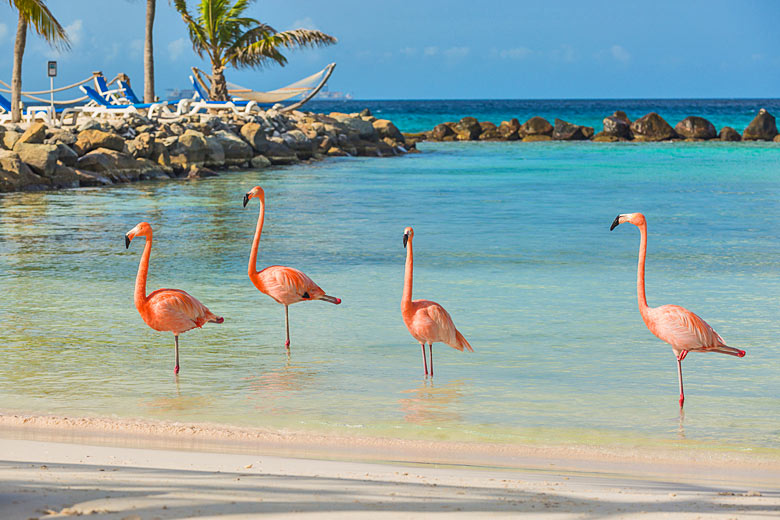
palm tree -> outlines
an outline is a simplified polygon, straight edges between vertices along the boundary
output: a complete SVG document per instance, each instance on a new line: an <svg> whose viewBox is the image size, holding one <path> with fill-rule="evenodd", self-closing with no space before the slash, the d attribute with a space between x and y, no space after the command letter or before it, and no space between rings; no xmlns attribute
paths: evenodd
<svg viewBox="0 0 780 520"><path fill-rule="evenodd" d="M48 9L43 0L8 0L10 5L18 11L18 21L14 52L11 89L12 117L12 122L19 122L21 118L21 77L22 61L26 42L28 24L32 24L36 32L40 35L51 45L56 48L66 49L70 46L69 41L64 29Z"/></svg>
<svg viewBox="0 0 780 520"><path fill-rule="evenodd" d="M264 65L270 60L283 66L288 62L280 49L284 47L289 49L329 45L337 42L336 38L316 30L298 29L278 32L270 26L252 18L242 16L244 12L254 0L200 0L196 18L188 12L186 0L174 0L174 4L187 26L194 50L202 59L205 53L211 61L212 71L210 96L215 100L224 101L228 100L228 91L223 70L229 65L238 68L256 68Z"/></svg>
<svg viewBox="0 0 780 520"><path fill-rule="evenodd" d="M144 56L144 103L151 103L155 101L154 86L154 63L153 40L153 29L156 6L156 0L147 0L146 13L145 33Z"/></svg>

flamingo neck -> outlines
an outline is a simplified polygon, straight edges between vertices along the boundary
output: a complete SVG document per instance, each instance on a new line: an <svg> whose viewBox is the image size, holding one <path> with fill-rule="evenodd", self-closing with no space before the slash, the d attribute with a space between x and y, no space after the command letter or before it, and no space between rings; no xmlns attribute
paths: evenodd
<svg viewBox="0 0 780 520"><path fill-rule="evenodd" d="M410 239L407 243L407 252L405 266L405 272L402 299L402 309L411 305L412 298L413 278L413 249L412 240Z"/></svg>
<svg viewBox="0 0 780 520"><path fill-rule="evenodd" d="M264 195L259 198L260 202L260 210L255 233L250 254L248 269L248 274L250 278L254 280L258 273L256 263L257 265L257 259L260 239L264 223L265 205Z"/></svg>
<svg viewBox="0 0 780 520"><path fill-rule="evenodd" d="M142 256L140 261L136 279L134 294L134 301L136 308L140 311L146 302L147 301L146 286L148 271L153 239L151 232L146 236L146 240Z"/></svg>
<svg viewBox="0 0 780 520"><path fill-rule="evenodd" d="M637 292L638 304L640 312L644 318L648 310L648 306L646 298L645 287L645 268L647 245L647 225L646 222L639 225L640 233L640 245L638 258L637 281Z"/></svg>

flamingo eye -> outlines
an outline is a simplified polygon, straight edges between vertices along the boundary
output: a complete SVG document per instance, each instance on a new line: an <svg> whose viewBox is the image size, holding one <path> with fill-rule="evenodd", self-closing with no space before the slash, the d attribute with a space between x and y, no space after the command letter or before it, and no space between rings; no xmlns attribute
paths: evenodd
<svg viewBox="0 0 780 520"><path fill-rule="evenodd" d="M311 298L310 297L308 293L309 292L305 292L302 296L302 298L307 299Z"/></svg>

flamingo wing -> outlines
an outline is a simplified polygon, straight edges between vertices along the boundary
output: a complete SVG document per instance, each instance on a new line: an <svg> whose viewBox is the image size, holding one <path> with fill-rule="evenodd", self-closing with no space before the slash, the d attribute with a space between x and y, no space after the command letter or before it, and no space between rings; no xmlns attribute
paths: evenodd
<svg viewBox="0 0 780 520"><path fill-rule="evenodd" d="M698 315L682 307L675 305L664 305L653 310L657 330L653 331L660 338L669 343L674 347L690 351L715 349L725 346L725 342L718 333Z"/></svg>
<svg viewBox="0 0 780 520"><path fill-rule="evenodd" d="M288 305L296 302L305 300L304 295L308 293L310 298L312 292L321 290L308 276L299 270L294 268L283 266L271 266L262 270L258 275L262 282L264 292L280 303Z"/></svg>
<svg viewBox="0 0 780 520"><path fill-rule="evenodd" d="M419 308L415 314L415 322L419 323L422 328L426 329L427 335L430 342L442 342L452 347L462 351L464 347L458 340L458 332L450 315L442 306L435 302L424 300L417 300L413 302Z"/></svg>
<svg viewBox="0 0 780 520"><path fill-rule="evenodd" d="M156 330L167 330L176 333L184 332L196 327L201 327L209 321L218 321L222 319L215 315L204 305L198 300L184 291L173 289L160 289L150 294L148 298L147 307L154 322Z"/></svg>

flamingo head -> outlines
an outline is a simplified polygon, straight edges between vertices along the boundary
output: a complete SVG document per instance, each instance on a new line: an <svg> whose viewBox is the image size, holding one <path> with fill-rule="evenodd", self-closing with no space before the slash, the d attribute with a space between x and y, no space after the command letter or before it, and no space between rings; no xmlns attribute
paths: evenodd
<svg viewBox="0 0 780 520"><path fill-rule="evenodd" d="M127 249L132 241L136 236L144 236L148 238L152 236L152 229L150 224L146 222L142 222L138 224L125 235L125 243Z"/></svg>
<svg viewBox="0 0 780 520"><path fill-rule="evenodd" d="M645 216L641 213L630 213L628 214L621 214L617 216L610 227L610 231L617 227L620 224L628 222L637 226L641 226L645 224Z"/></svg>
<svg viewBox="0 0 780 520"><path fill-rule="evenodd" d="M414 234L413 228L411 227L406 227L404 231L403 238L403 245L405 249L406 247L408 242L413 238Z"/></svg>
<svg viewBox="0 0 780 520"><path fill-rule="evenodd" d="M243 206L246 207L250 199L255 198L259 198L264 201L264 190L260 186L256 186L245 194L243 200Z"/></svg>

